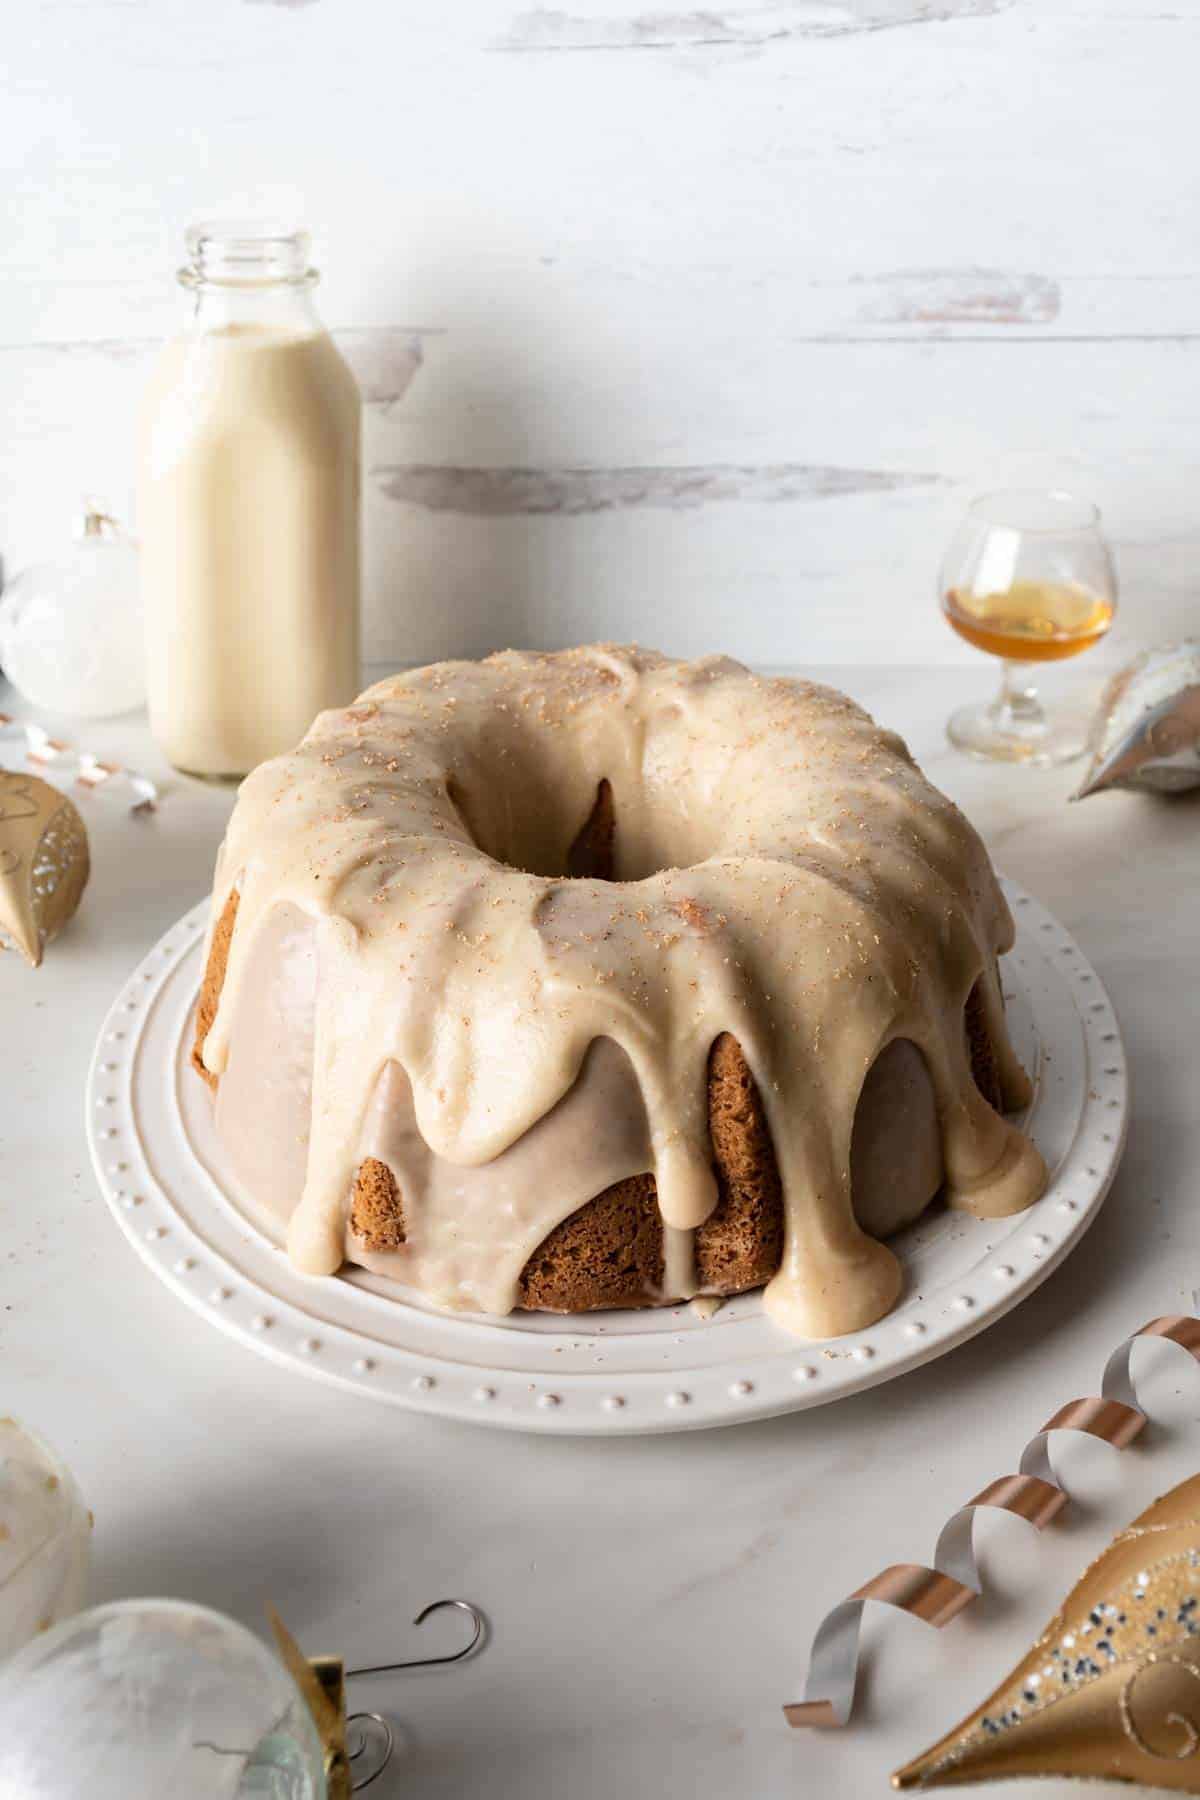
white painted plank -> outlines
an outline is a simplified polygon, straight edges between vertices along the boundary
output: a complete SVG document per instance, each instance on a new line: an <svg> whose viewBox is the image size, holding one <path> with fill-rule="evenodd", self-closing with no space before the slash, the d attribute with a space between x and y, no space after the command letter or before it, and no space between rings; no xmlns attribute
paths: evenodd
<svg viewBox="0 0 1200 1800"><path fill-rule="evenodd" d="M11 567L47 549L84 488L128 512L133 404L153 345L177 315L171 276L185 219L198 209L253 204L301 213L317 226L325 311L358 370L368 401L368 649L403 659L524 642L637 633L689 651L720 644L762 661L868 657L969 658L933 612L936 558L967 493L996 482L1065 480L1101 500L1118 543L1136 636L1194 630L1200 401L1194 373L1200 290L1191 171L1200 13L1173 0L818 0L657 10L640 0L584 0L551 10L498 0L427 9L367 1L23 0L21 28L9 34L0 151L13 174L0 266L0 549Z"/></svg>
<svg viewBox="0 0 1200 1800"><path fill-rule="evenodd" d="M1194 574L1200 555L1200 451L1195 356L1173 344L989 346L798 345L776 375L772 421L759 420L751 395L732 414L715 464L690 454L684 413L679 441L635 466L612 463L612 420L596 425L601 394L583 385L528 395L516 414L469 379L477 357L449 336L423 345L424 360L402 400L367 409L367 648L373 657L415 661L495 646L636 635L692 652L717 646L770 663L891 656L911 661L980 661L948 632L934 610L937 559L967 494L990 485L1067 483L1097 497L1108 517L1125 581L1128 629L1140 640L1200 629ZM81 491L96 490L129 516L133 408L143 371L141 358L37 350L0 354L0 541L12 565L48 550ZM375 360L382 396L407 374L402 345L399 364ZM365 370L364 341L349 340L350 356Z"/></svg>
<svg viewBox="0 0 1200 1800"><path fill-rule="evenodd" d="M599 5L537 13L494 0L424 11L371 0L316 0L307 8L170 0L134 7L98 0L86 9L45 3L29 8L41 28L8 44L9 82L0 127L6 166L18 168L12 233L0 251L0 342L155 334L166 329L182 224L196 208L254 203L302 211L320 228L330 316L341 325L463 325L488 305L518 334L553 327L584 337L612 325L652 343L674 323L688 342L702 318L729 336L1038 331L1069 335L1194 332L1197 290L1193 200L1181 175L1193 162L1192 81L1200 40L1195 8L989 4L733 7L690 15ZM535 17L630 40L633 54L518 55L502 48ZM637 52L637 34L694 16L702 26L650 55ZM742 43L762 13L795 18L795 31ZM931 22L869 30L880 10ZM731 41L698 41L717 15ZM821 36L831 18L860 27Z"/></svg>

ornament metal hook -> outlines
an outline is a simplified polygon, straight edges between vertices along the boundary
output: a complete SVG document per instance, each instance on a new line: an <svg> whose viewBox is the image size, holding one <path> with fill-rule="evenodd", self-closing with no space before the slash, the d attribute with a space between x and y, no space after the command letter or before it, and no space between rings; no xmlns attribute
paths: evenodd
<svg viewBox="0 0 1200 1800"><path fill-rule="evenodd" d="M437 1600L424 1608L414 1619L414 1625L419 1626L432 1615L441 1610L454 1609L467 1615L473 1623L473 1635L465 1647L452 1654L352 1669L345 1671L347 1679L450 1664L462 1661L469 1657L480 1644L486 1629L486 1619L478 1608L468 1601L456 1598Z"/></svg>
<svg viewBox="0 0 1200 1800"><path fill-rule="evenodd" d="M394 1734L392 1726L382 1714L371 1711L353 1713L347 1719L347 1729L352 1725L358 1725L358 1740L354 1748L347 1750L347 1761L351 1768L351 1787L353 1794L362 1791L382 1775L391 1763L394 1749ZM368 1722L380 1735L377 1764L368 1772L360 1776L354 1766L367 1752L372 1733L363 1722Z"/></svg>
<svg viewBox="0 0 1200 1800"><path fill-rule="evenodd" d="M371 1676L458 1663L468 1658L480 1645L486 1633L486 1618L472 1603L456 1598L447 1598L430 1603L413 1620L414 1625L419 1626L435 1612L452 1609L467 1615L473 1626L472 1636L464 1647L451 1654L347 1670L344 1678ZM368 1787L384 1772L391 1762L395 1744L393 1728L385 1716L373 1711L361 1711L348 1715L346 1726L358 1726L358 1742L347 1753L347 1761L353 1766L366 1754L373 1735L378 1734L377 1760L370 1772L360 1775L352 1767L352 1789L356 1794Z"/></svg>

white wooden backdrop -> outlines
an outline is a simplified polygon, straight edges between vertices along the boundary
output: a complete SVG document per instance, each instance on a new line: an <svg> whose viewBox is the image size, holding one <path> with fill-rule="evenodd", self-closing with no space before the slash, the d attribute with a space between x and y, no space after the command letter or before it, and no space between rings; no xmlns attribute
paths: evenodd
<svg viewBox="0 0 1200 1800"><path fill-rule="evenodd" d="M0 242L0 549L10 570L55 546L82 491L130 510L132 412L148 358L178 313L172 277L188 217L232 206L300 213L316 232L324 312L354 363L367 396L368 654L395 660L630 635L686 653L719 647L767 662L970 659L934 612L934 572L946 532L970 492L993 484L1063 482L1100 500L1118 550L1130 640L1200 629L1200 5L1196 0L709 0L564 0L563 9L489 0L6 0L0 124L7 210Z"/></svg>

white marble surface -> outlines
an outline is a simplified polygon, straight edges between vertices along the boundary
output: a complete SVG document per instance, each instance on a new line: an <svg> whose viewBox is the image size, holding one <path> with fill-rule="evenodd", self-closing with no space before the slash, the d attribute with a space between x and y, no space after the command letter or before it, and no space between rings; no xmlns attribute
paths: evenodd
<svg viewBox="0 0 1200 1800"><path fill-rule="evenodd" d="M80 917L37 974L0 957L0 1403L46 1434L74 1467L96 1516L95 1598L158 1592L213 1603L261 1629L263 1600L273 1598L303 1643L371 1662L435 1647L442 1625L414 1634L405 1623L427 1600L459 1592L485 1606L495 1627L488 1652L466 1667L357 1684L356 1702L389 1709L403 1725L403 1755L379 1794L534 1800L809 1794L844 1800L885 1792L887 1773L947 1727L1001 1676L1090 1556L1151 1497L1200 1465L1200 1378L1160 1350L1165 1425L1123 1455L1081 1444L1068 1461L1081 1501L1041 1538L1001 1517L981 1530L989 1595L940 1635L897 1617L872 1620L859 1709L848 1732L818 1736L789 1732L779 1706L800 1694L809 1636L824 1608L890 1560L926 1560L946 1511L1003 1471L1057 1403L1095 1389L1108 1348L1154 1314L1191 1307L1200 1279L1200 1125L1195 1068L1200 804L1107 795L1067 808L1073 771L1043 774L973 767L944 748L940 721L952 702L991 679L981 666L971 672L824 670L906 735L928 769L973 815L1002 866L1058 913L1102 973L1126 1034L1135 1088L1133 1132L1122 1172L1096 1226L1061 1271L1012 1315L938 1364L844 1404L760 1425L644 1441L579 1442L493 1434L405 1416L303 1381L240 1349L174 1301L132 1255L99 1200L84 1148L83 1077L98 1024L120 980L157 936L204 892L230 795L177 781L155 820L133 821L99 798L86 802L96 871ZM89 730L88 741L153 766L145 729L136 720ZM1067 1786L1015 1784L1007 1793L1053 1800Z"/></svg>

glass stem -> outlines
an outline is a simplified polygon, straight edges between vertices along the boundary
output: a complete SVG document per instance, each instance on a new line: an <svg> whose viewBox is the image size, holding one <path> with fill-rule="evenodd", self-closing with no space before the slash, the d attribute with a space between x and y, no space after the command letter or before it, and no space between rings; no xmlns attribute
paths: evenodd
<svg viewBox="0 0 1200 1800"><path fill-rule="evenodd" d="M1023 663L1005 660L1002 665L1002 678L1000 692L991 709L992 718L1000 730L1024 735L1045 727L1046 719L1035 685L1031 678L1031 665Z"/></svg>

